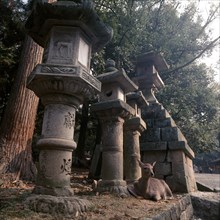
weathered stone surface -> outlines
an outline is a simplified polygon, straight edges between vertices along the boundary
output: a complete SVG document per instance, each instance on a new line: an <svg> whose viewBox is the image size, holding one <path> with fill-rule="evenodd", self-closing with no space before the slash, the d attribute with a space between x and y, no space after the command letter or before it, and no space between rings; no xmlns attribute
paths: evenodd
<svg viewBox="0 0 220 220"><path fill-rule="evenodd" d="M93 42L93 50L94 52L99 50L112 38L113 32L111 28L106 25L100 20L98 16L94 10L93 4L89 1L84 2L80 3L76 3L71 1L61 1L50 4L38 2L35 7L27 21L25 26L28 31L28 33L37 43L43 47L47 44L47 35L52 26L74 26L78 27L80 26Z"/></svg>
<svg viewBox="0 0 220 220"><path fill-rule="evenodd" d="M141 218L141 220L192 220L193 218L193 209L190 196L189 195L185 195L187 196L182 197L178 203L174 205L173 205L159 214L153 217L149 218Z"/></svg>
<svg viewBox="0 0 220 220"><path fill-rule="evenodd" d="M165 128L161 128L161 136L163 141L185 141L186 143L186 140L182 133L178 127L167 127Z"/></svg>
<svg viewBox="0 0 220 220"><path fill-rule="evenodd" d="M101 83L94 77L90 73L91 50L95 51L101 49L110 39L112 35L112 30L103 24L95 12L92 3L83 1L79 3L67 1L60 2L54 2L50 4L41 2L37 2L26 23L26 27L29 34L36 42L45 48L43 58L43 64L39 64L34 70L28 78L27 87L33 91L40 97L45 108L43 123L42 134L37 144L40 151L37 183L34 192L41 194L48 194L60 196L69 196L73 194L70 185L70 177L72 161L72 151L75 149L76 145L73 139L74 135L75 117L76 110L84 100L92 98L101 88Z"/></svg>
<svg viewBox="0 0 220 220"><path fill-rule="evenodd" d="M123 69L121 70L117 70L115 67L115 70L98 75L97 78L99 80L104 84L102 90L102 94L105 95L110 88L113 87L111 90L111 92L117 91L117 87L120 87L124 93L126 93L137 90L137 85L135 85L127 75ZM106 100L106 96L105 99L103 100Z"/></svg>
<svg viewBox="0 0 220 220"><path fill-rule="evenodd" d="M126 181L120 180L114 179L116 180L102 180L98 182L96 191L101 193L104 192L109 192L118 195L122 196L126 196L130 195L127 189L127 185Z"/></svg>
<svg viewBox="0 0 220 220"><path fill-rule="evenodd" d="M48 213L54 215L58 215L67 216L69 215L77 217L81 212L84 212L88 210L88 208L92 206L92 205L88 200L79 198L74 196L75 197L61 197L45 195L31 195L26 199L25 204L27 207L36 212Z"/></svg>
<svg viewBox="0 0 220 220"><path fill-rule="evenodd" d="M164 162L166 159L166 151L149 151L143 154L143 162L150 163L152 163L156 161L159 162Z"/></svg>
<svg viewBox="0 0 220 220"><path fill-rule="evenodd" d="M175 127L176 125L173 119L171 118L167 118L165 119L158 119L154 120L154 126L157 127L163 128L168 127Z"/></svg>
<svg viewBox="0 0 220 220"><path fill-rule="evenodd" d="M125 189L126 183L123 179L123 128L124 120L127 119L136 113L136 110L129 105L125 101L125 92L129 92L134 91L137 89L136 85L129 79L124 71L118 71L115 67L115 62L109 59L106 64L106 72L98 76L99 79L102 83L101 102L94 104L91 109L99 118L102 126L102 165L101 176L102 180L97 184L97 190L101 192L108 191L112 193L124 194L129 192Z"/></svg>
<svg viewBox="0 0 220 220"><path fill-rule="evenodd" d="M35 92L36 95L45 99L48 97L43 97L48 94L52 94L56 93L57 97L60 92L62 96L60 94L60 101L68 98L69 95L72 95L77 93L81 103L84 99L84 96L91 98L92 97L99 91L101 90L101 83L94 78L93 76L89 75L87 76L85 71L82 71L78 74L65 74L53 73L55 74L48 73L44 73L38 72L38 68L40 64L39 64L36 69L32 72L28 78L28 82L27 87ZM68 68L65 66L59 66L59 68ZM68 96L65 98L64 94L65 95ZM58 97L57 98L59 101Z"/></svg>
<svg viewBox="0 0 220 220"><path fill-rule="evenodd" d="M140 159L140 147L139 140L140 134L146 127L146 125L140 117L135 117L126 121L124 125L124 176L126 181L130 183L133 182L141 177L141 170L139 165L138 162Z"/></svg>
<svg viewBox="0 0 220 220"><path fill-rule="evenodd" d="M136 105L135 104L140 107L147 107L149 104L145 98L144 97L141 91L137 91L139 92L130 92L126 94L126 99L127 103L133 107L132 105Z"/></svg>
<svg viewBox="0 0 220 220"><path fill-rule="evenodd" d="M141 107L145 107L149 105L149 104L145 98L144 97L141 91L137 91L139 92L131 92L126 94L126 102L130 105L136 110L136 115L134 116L139 116L141 119Z"/></svg>
<svg viewBox="0 0 220 220"><path fill-rule="evenodd" d="M102 102L96 103L91 106L91 111L96 112L97 115L104 120L107 116L113 116L118 114L119 115L124 118L128 118L133 115L135 114L135 110L126 103L119 99L118 100L114 100Z"/></svg>
<svg viewBox="0 0 220 220"><path fill-rule="evenodd" d="M218 220L220 215L220 205L219 201L220 197L220 193L214 193L194 192L196 193L191 193L191 198L194 211L194 215L198 218L200 218L203 220Z"/></svg>
<svg viewBox="0 0 220 220"><path fill-rule="evenodd" d="M194 173L192 166L192 163L191 158L188 157L184 152L180 150L175 150L177 151L168 151L168 155L167 160L172 162L172 176L167 177L167 179L166 179L173 191L180 192L193 192L197 190L197 188Z"/></svg>
<svg viewBox="0 0 220 220"><path fill-rule="evenodd" d="M135 82L139 85L139 89L143 92L145 98L149 101L149 105L141 108L143 119L147 125L148 129L142 133L140 140L141 151L144 162L152 162L156 161L164 165L157 171L160 173L156 174L160 178L165 178L172 190L182 192L188 192L195 191L196 187L192 163L192 158L194 158L194 154L190 147L189 147L185 138L166 109L156 100L153 89L158 87L159 89L163 87L163 84L155 68L158 69L155 65L155 59L161 59L161 56L153 56L153 53L149 53L147 57L144 55L142 59L140 56L136 65L136 70L134 78ZM170 163L171 168L165 165ZM168 68L165 64L164 68Z"/></svg>
<svg viewBox="0 0 220 220"><path fill-rule="evenodd" d="M133 131L137 131L141 133L146 129L146 125L144 121L139 117L134 117L132 118L131 118L127 120L126 121L124 125L125 129Z"/></svg>
<svg viewBox="0 0 220 220"><path fill-rule="evenodd" d="M171 150L181 150L192 160L194 157L194 153L187 143L186 141L168 141L168 148ZM191 165L192 167L192 162Z"/></svg>
<svg viewBox="0 0 220 220"><path fill-rule="evenodd" d="M159 128L149 128L145 131L144 131L141 137L141 140L140 138L141 143L146 142L157 142L161 141L161 129Z"/></svg>
<svg viewBox="0 0 220 220"><path fill-rule="evenodd" d="M169 113L165 109L161 107L161 111L160 109L159 111L160 107L157 111L157 109L149 110L147 109L151 108L152 105L151 104L147 107L146 112L143 108L143 118L147 120L148 119L152 119L152 118L156 119L160 119L163 120L170 117Z"/></svg>
<svg viewBox="0 0 220 220"><path fill-rule="evenodd" d="M142 142L141 145L141 151L145 152L150 151L159 151L159 150L163 151L168 149L167 146L167 142Z"/></svg>
<svg viewBox="0 0 220 220"><path fill-rule="evenodd" d="M157 162L155 166L155 172L156 176L165 176L172 175L172 164L169 162Z"/></svg>

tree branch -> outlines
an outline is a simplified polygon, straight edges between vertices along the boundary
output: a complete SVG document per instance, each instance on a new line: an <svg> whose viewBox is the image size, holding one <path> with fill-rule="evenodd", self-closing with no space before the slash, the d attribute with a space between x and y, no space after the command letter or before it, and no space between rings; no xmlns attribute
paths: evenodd
<svg viewBox="0 0 220 220"><path fill-rule="evenodd" d="M172 70L166 72L166 73L170 73L176 71L185 67L189 65L195 61L197 59L203 55L204 53L205 52L213 46L220 38L220 36L215 39L208 45L195 57L191 60L180 66Z"/></svg>

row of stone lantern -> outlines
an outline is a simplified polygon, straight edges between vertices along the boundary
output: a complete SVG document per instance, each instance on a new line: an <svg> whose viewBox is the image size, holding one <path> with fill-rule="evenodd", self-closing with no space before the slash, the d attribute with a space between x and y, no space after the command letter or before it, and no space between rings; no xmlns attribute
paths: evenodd
<svg viewBox="0 0 220 220"><path fill-rule="evenodd" d="M38 3L27 21L26 26L29 34L37 43L45 48L42 64L36 66L29 78L27 84L28 88L34 91L36 95L40 97L45 107L41 139L36 143L40 150L39 159L39 170L37 182L34 192L38 194L61 196L69 196L74 195L70 186L70 177L72 161L72 151L77 147L73 139L74 135L75 115L76 110L83 101L90 98L101 91L100 102L93 105L92 109L100 119L102 126L102 166L101 175L102 179L98 184L98 191L108 191L116 193L127 193L126 184L138 179L141 174L137 162L140 157L139 135L146 128L146 124L141 118L141 106L147 106L148 102L152 103L157 102L152 89L159 89L165 86L153 66L166 66L165 61L153 53L148 53L138 57L136 75L133 82L126 74L124 70L116 70L114 61L108 60L106 67L106 72L96 78L90 74L90 65L91 53L100 50L112 37L112 30L101 22L94 10L90 1L82 1L78 3L70 1L60 1L49 4L45 3ZM143 93L137 92L138 88L136 82Z"/></svg>
<svg viewBox="0 0 220 220"><path fill-rule="evenodd" d="M108 42L112 35L111 30L100 21L94 11L90 2L75 3L73 2L55 2L50 4L46 3L38 3L27 22L26 27L31 37L39 44L45 48L42 64L38 64L28 79L27 87L34 91L36 95L40 97L45 107L41 139L38 141L37 146L40 150L39 157L39 169L37 183L33 193L61 196L68 196L73 194L70 185L70 179L72 156L72 152L76 146L73 137L75 121L75 112L79 105L83 103L83 100L91 97L101 90L101 82L102 84L102 92L100 96L100 103L93 105L93 109L101 120L103 129L103 136L102 140L103 148L102 180L99 184L99 188L104 190L109 187L118 191L125 191L126 182L124 181L123 166L123 156L126 162L131 161L130 166L125 166L125 172L126 180L137 179L140 175L140 171L136 165L135 171L132 167L140 157L138 139L141 131L146 127L140 116L140 109L137 103L143 103L144 97L139 93L134 93L138 88L127 76L123 70L116 70L114 61L109 60L106 65L106 73L101 74L96 78L89 74L91 52L96 51L101 48ZM124 120L129 118L135 116L126 122L125 126L126 138L127 143L124 147L126 154L123 155L123 128ZM129 145L130 140L135 145L135 149L131 150ZM129 170L133 169L135 174L131 177ZM126 96L125 93L133 92ZM125 102L128 100L129 105Z"/></svg>
<svg viewBox="0 0 220 220"><path fill-rule="evenodd" d="M139 138L140 134L146 127L145 123L141 120L140 104L147 104L141 92L135 92L138 88L128 77L123 69L119 70L115 68L115 62L112 60L108 60L106 64L106 72L96 77L102 82L102 91L100 95L100 102L92 105L92 111L96 113L101 123L102 131L102 163L101 176L102 180L98 182L97 190L101 192L103 191L107 191L115 193L127 193L127 187L126 189L127 182L132 182L138 179L141 175L138 163L138 159L140 159L140 155Z"/></svg>

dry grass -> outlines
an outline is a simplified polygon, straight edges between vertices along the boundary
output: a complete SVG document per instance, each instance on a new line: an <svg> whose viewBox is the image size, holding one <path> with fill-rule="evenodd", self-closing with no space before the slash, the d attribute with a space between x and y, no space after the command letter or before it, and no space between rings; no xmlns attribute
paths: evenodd
<svg viewBox="0 0 220 220"><path fill-rule="evenodd" d="M30 195L34 185L33 183L23 182L20 181L15 183L11 181L3 181L0 187L0 220L17 220L15 219L23 220L36 220L41 219L50 220L55 219L59 220L66 219L85 219L89 220L91 219L104 220L109 219L113 220L136 219L141 219L145 217L150 217L154 216L167 209L171 206L178 201L181 196L177 196L172 200L156 202L151 201L142 199L137 199L132 197L126 198L121 198L117 196L111 195L107 193L106 194L98 195L92 191L92 181L87 179L87 171L79 169L74 169L73 174L71 181L71 185L74 191L76 196L87 199L92 202L93 206L85 213L83 213L77 217L73 216L52 216L48 214L38 213L32 211L28 209L24 204L25 199Z"/></svg>

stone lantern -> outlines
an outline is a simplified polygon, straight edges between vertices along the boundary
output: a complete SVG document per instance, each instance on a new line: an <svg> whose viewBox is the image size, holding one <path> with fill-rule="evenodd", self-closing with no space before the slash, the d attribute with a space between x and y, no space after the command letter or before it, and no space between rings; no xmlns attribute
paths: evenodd
<svg viewBox="0 0 220 220"><path fill-rule="evenodd" d="M39 150L39 167L36 188L35 186L34 193L39 194L46 194L60 196L68 196L73 194L70 184L70 177L72 161L72 151L76 148L76 144L73 139L74 134L75 116L75 112L79 105L83 103L84 99L90 99L101 90L101 82L90 74L90 67L91 53L101 49L111 38L112 34L112 30L101 22L94 10L91 1L84 1L77 3L70 1L60 1L49 4L47 3L38 3L27 21L26 26L29 35L40 45L44 48L43 63L36 66L36 67L27 80L27 87L35 92L42 102L45 107L41 137L37 143Z"/></svg>
<svg viewBox="0 0 220 220"><path fill-rule="evenodd" d="M98 182L97 189L100 192L107 191L118 194L123 194L127 193L126 183L123 179L123 128L124 120L135 114L135 109L126 103L126 98L125 94L133 91L137 90L137 86L132 82L126 74L124 70L119 70L115 68L115 62L112 60L108 60L106 64L106 72L96 77L102 82L102 91L100 97L100 102L93 105L91 110L96 113L100 120L102 129L102 161L101 176L102 180Z"/></svg>
<svg viewBox="0 0 220 220"><path fill-rule="evenodd" d="M141 55L137 57L136 64L136 68L135 75L132 79L139 87L139 88L143 93L148 102L157 102L157 100L155 96L154 97L154 92L156 89L159 90L163 88L164 84L158 73L159 72L163 70L163 71L168 69L168 66L166 62L162 56L153 52L150 52L142 54Z"/></svg>
<svg viewBox="0 0 220 220"><path fill-rule="evenodd" d="M135 115L131 118L127 120L126 121L124 125L124 176L127 183L131 183L137 180L141 177L141 169L139 165L138 160L141 160L140 155L140 146L139 139L140 135L146 128L146 123L142 120L141 115L141 107L146 106L144 107L148 106L148 103L144 97L141 91L137 91L139 92L131 92L127 94L126 93L126 98L127 102L131 107L135 109Z"/></svg>
<svg viewBox="0 0 220 220"><path fill-rule="evenodd" d="M150 163L157 161L155 168L155 175L157 178L164 179L168 184L173 192L181 192L183 193L195 191L197 188L194 174L192 161L194 157L194 153L188 144L186 139L180 129L179 129L169 113L157 100L154 95L154 90L163 88L164 85L158 73L163 70L167 70L168 66L161 54L157 54L153 52L148 52L137 57L136 66L136 72L133 81L139 85L139 90L141 90L149 103L149 106L142 106L142 117L148 127L142 134L140 138L140 147L143 161Z"/></svg>

